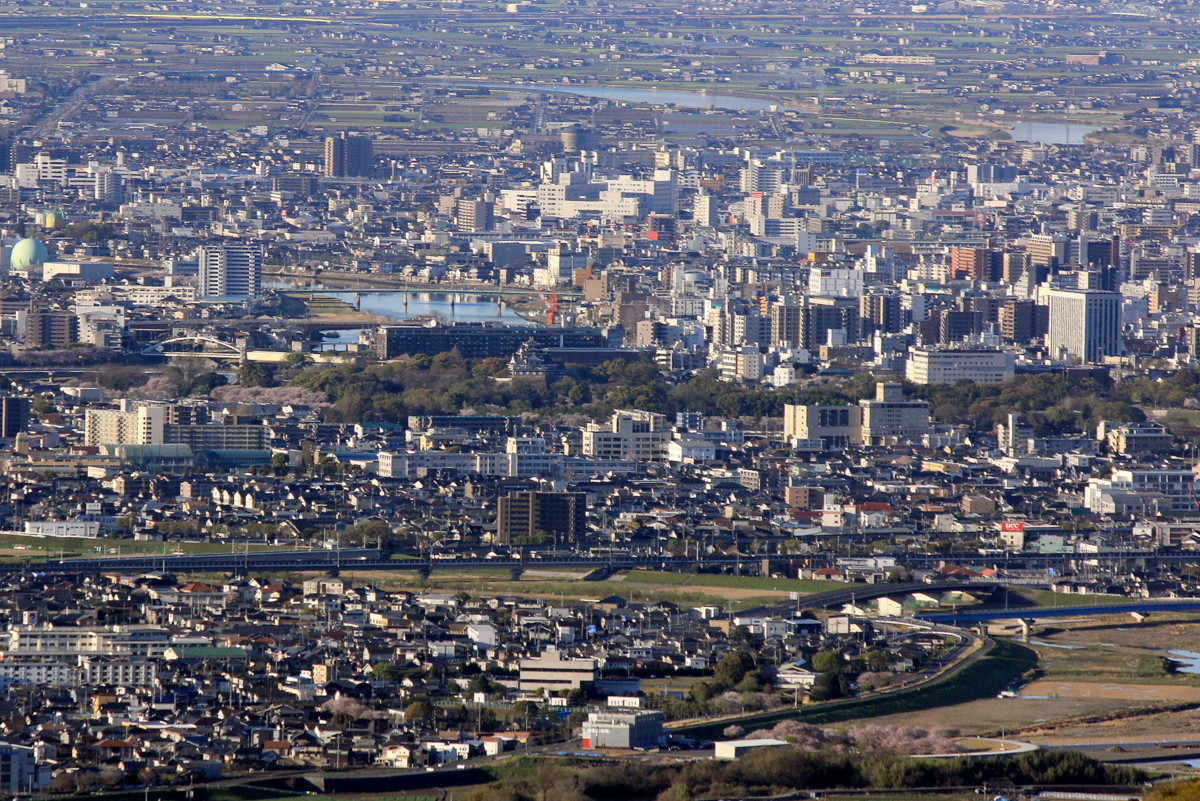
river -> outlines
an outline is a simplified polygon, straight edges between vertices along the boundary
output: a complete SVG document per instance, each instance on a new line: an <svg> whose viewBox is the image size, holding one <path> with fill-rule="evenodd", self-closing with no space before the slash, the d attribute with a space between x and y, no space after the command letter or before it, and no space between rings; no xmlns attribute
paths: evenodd
<svg viewBox="0 0 1200 801"><path fill-rule="evenodd" d="M339 291L319 290L320 294L340 299L354 307L361 300L360 310L398 320L435 315L448 321L461 322L501 322L507 324L524 324L528 323L508 305L498 306L496 299L484 300L476 296L453 296L441 293L425 292L416 293L356 291Z"/></svg>
<svg viewBox="0 0 1200 801"><path fill-rule="evenodd" d="M1080 145L1085 144L1085 136L1098 130L1095 126L1088 124L1074 123L1027 122L1017 121L1010 133L1012 140L1050 145Z"/></svg>
<svg viewBox="0 0 1200 801"><path fill-rule="evenodd" d="M498 308L496 300L477 300L476 296L454 297L440 293L413 293L317 290L320 294L339 299L353 306L361 299L361 310L397 320L434 316L450 322L498 322L509 325L536 324L524 319L509 307ZM361 331L372 326L362 328L324 331L324 344L320 350L344 350L347 343L359 342Z"/></svg>
<svg viewBox="0 0 1200 801"><path fill-rule="evenodd" d="M612 88L596 86L576 86L488 84L459 84L464 87L478 87L500 90L538 92L554 92L619 101L642 102L654 105L666 105L673 104L680 107L697 108L710 108L737 111L768 111L780 103L761 99L696 91L650 88Z"/></svg>

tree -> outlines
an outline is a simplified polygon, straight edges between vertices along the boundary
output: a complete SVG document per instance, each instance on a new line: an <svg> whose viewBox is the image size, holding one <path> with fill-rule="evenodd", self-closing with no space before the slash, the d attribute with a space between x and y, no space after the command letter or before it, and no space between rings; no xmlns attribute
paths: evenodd
<svg viewBox="0 0 1200 801"><path fill-rule="evenodd" d="M812 659L812 666L814 671L821 673L828 673L837 674L843 672L846 667L846 662L844 657L840 651L830 650L823 650L816 653Z"/></svg>
<svg viewBox="0 0 1200 801"><path fill-rule="evenodd" d="M524 721L524 725L528 728L528 723L537 716L539 710L536 704L531 701L523 700L515 703L512 708L513 713L515 717Z"/></svg>
<svg viewBox="0 0 1200 801"><path fill-rule="evenodd" d="M750 671L744 675L742 679L736 684L734 689L741 693L754 693L762 690L763 686L761 679L755 671Z"/></svg>
<svg viewBox="0 0 1200 801"><path fill-rule="evenodd" d="M1159 784L1146 794L1146 801L1200 801L1200 780L1193 779L1182 781L1176 781Z"/></svg>
<svg viewBox="0 0 1200 801"><path fill-rule="evenodd" d="M819 702L844 697L845 693L844 682L844 677L834 672L827 672L821 674L814 683L809 692L809 699Z"/></svg>
<svg viewBox="0 0 1200 801"><path fill-rule="evenodd" d="M876 672L871 671L860 674L858 678L858 685L861 691L866 692L874 691L893 684L896 680L896 674L884 671Z"/></svg>
<svg viewBox="0 0 1200 801"><path fill-rule="evenodd" d="M728 653L719 660L714 671L714 682L722 689L727 689L735 686L755 667L753 657L745 650L736 650Z"/></svg>
<svg viewBox="0 0 1200 801"><path fill-rule="evenodd" d="M892 664L893 658L889 652L881 649L871 649L864 654L863 661L866 667L869 671L880 672L888 670Z"/></svg>
<svg viewBox="0 0 1200 801"><path fill-rule="evenodd" d="M387 522L376 519L346 528L343 533L343 542L352 545L368 546L376 543L381 547L385 547L391 542L393 535L391 526Z"/></svg>
<svg viewBox="0 0 1200 801"><path fill-rule="evenodd" d="M374 678L381 681L398 681L402 676L402 671L400 667L394 663L390 662L382 662L372 665L371 672Z"/></svg>
<svg viewBox="0 0 1200 801"><path fill-rule="evenodd" d="M236 382L243 387L275 387L277 384L274 367L254 362L246 361L240 365L236 374Z"/></svg>
<svg viewBox="0 0 1200 801"><path fill-rule="evenodd" d="M97 379L101 385L106 388L119 391L124 391L144 384L147 379L146 373L139 367L132 365L111 365L100 371Z"/></svg>
<svg viewBox="0 0 1200 801"><path fill-rule="evenodd" d="M426 701L422 700L418 700L411 703L405 708L404 717L405 722L417 723L418 722L428 722L433 718L434 712L434 708Z"/></svg>
<svg viewBox="0 0 1200 801"><path fill-rule="evenodd" d="M485 674L480 674L472 677L468 684L468 691L472 693L484 693L489 694L495 689L492 682Z"/></svg>

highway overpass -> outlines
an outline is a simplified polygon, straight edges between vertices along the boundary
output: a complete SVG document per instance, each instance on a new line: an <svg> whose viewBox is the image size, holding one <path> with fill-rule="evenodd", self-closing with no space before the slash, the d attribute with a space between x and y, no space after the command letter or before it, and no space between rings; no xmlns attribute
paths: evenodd
<svg viewBox="0 0 1200 801"><path fill-rule="evenodd" d="M408 571L428 575L436 571L492 570L507 571L515 577L527 570L577 569L604 575L613 571L633 569L685 572L697 565L735 568L757 560L735 557L628 556L545 555L540 558L394 558L377 548L239 551L209 554L176 554L83 558L0 564L0 572L27 571L58 574L135 573L155 571L193 573L197 572L234 573L273 571L339 572L344 571ZM888 596L901 597L914 592L938 592L958 589L974 593L990 594L1001 584L947 580L931 583L923 582L860 584L802 597L798 600L769 608L780 614L787 614L797 608L834 608Z"/></svg>
<svg viewBox="0 0 1200 801"><path fill-rule="evenodd" d="M740 564L751 564L758 560L741 557L705 557L701 559L669 556L628 556L546 555L539 558L502 557L494 558L393 558L385 552L375 549L311 549L307 550L289 550L237 551L211 554L153 555L98 558L78 558L37 562L0 564L0 571L31 570L44 573L144 572L157 570L176 572L236 572L274 570L319 571L364 570L411 571L426 574L441 570L507 570L517 574L530 569L579 569L589 571L609 571L640 568L650 570L685 571L697 564L735 567Z"/></svg>
<svg viewBox="0 0 1200 801"><path fill-rule="evenodd" d="M1074 606L1026 607L1011 609L970 609L954 612L917 612L914 618L931 623L957 626L1001 620L1034 620L1056 618L1090 617L1106 615L1144 615L1156 612L1200 611L1200 599L1160 599Z"/></svg>
<svg viewBox="0 0 1200 801"><path fill-rule="evenodd" d="M770 608L781 613L799 605L803 608L829 608L858 603L885 597L901 597L918 592L923 593L959 590L980 595L990 595L1002 584L990 582L966 582L959 580L945 580L928 583L924 582L911 582L868 584L856 584L850 587L804 596L789 604L781 604Z"/></svg>
<svg viewBox="0 0 1200 801"><path fill-rule="evenodd" d="M504 556L489 559L477 556L446 554L391 558L384 552L375 549L307 550L263 550L243 553L240 549L233 553L197 555L154 555L111 558L85 558L43 563L41 569L48 572L87 572L99 570L136 570L159 569L198 570L208 567L216 571L238 568L264 569L279 565L297 569L321 570L340 567L379 570L414 570L425 572L487 568L517 570L544 568L576 568L586 570L618 570L640 568L653 570L686 571L695 566L737 569L741 566L769 562L772 570L779 569L792 574L805 558L779 554L730 556L722 555L684 556L662 555L604 555L543 553L538 556ZM880 598L880 588L904 586L891 584L875 585L860 584L835 597L843 604L859 598ZM897 563L914 569L936 567L946 558L929 555L897 555ZM976 557L965 564L979 568L995 563L986 557ZM1200 562L1200 555L1188 553L1167 555ZM1028 555L1029 565L1045 564L1045 556ZM910 590L931 587L925 584L912 584ZM1014 567L1021 566L1018 558L1007 560ZM0 570L12 570L11 566L0 565ZM1146 558L1140 553L1135 558Z"/></svg>

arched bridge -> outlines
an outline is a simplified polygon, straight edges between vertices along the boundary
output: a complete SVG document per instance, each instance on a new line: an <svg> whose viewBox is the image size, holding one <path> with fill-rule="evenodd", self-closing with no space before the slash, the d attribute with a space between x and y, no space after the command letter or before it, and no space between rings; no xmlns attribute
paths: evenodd
<svg viewBox="0 0 1200 801"><path fill-rule="evenodd" d="M187 334L170 338L155 343L142 350L143 355L170 357L199 357L211 359L236 360L241 362L245 357L245 348L212 336L197 334Z"/></svg>

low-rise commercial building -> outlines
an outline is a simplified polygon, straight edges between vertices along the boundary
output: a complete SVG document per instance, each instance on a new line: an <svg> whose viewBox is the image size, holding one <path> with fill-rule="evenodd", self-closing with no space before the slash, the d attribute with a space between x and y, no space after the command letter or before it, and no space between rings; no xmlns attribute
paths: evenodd
<svg viewBox="0 0 1200 801"><path fill-rule="evenodd" d="M662 745L664 737L663 730L664 715L657 711L625 710L608 709L590 713L582 728L582 747L587 748L653 748Z"/></svg>

